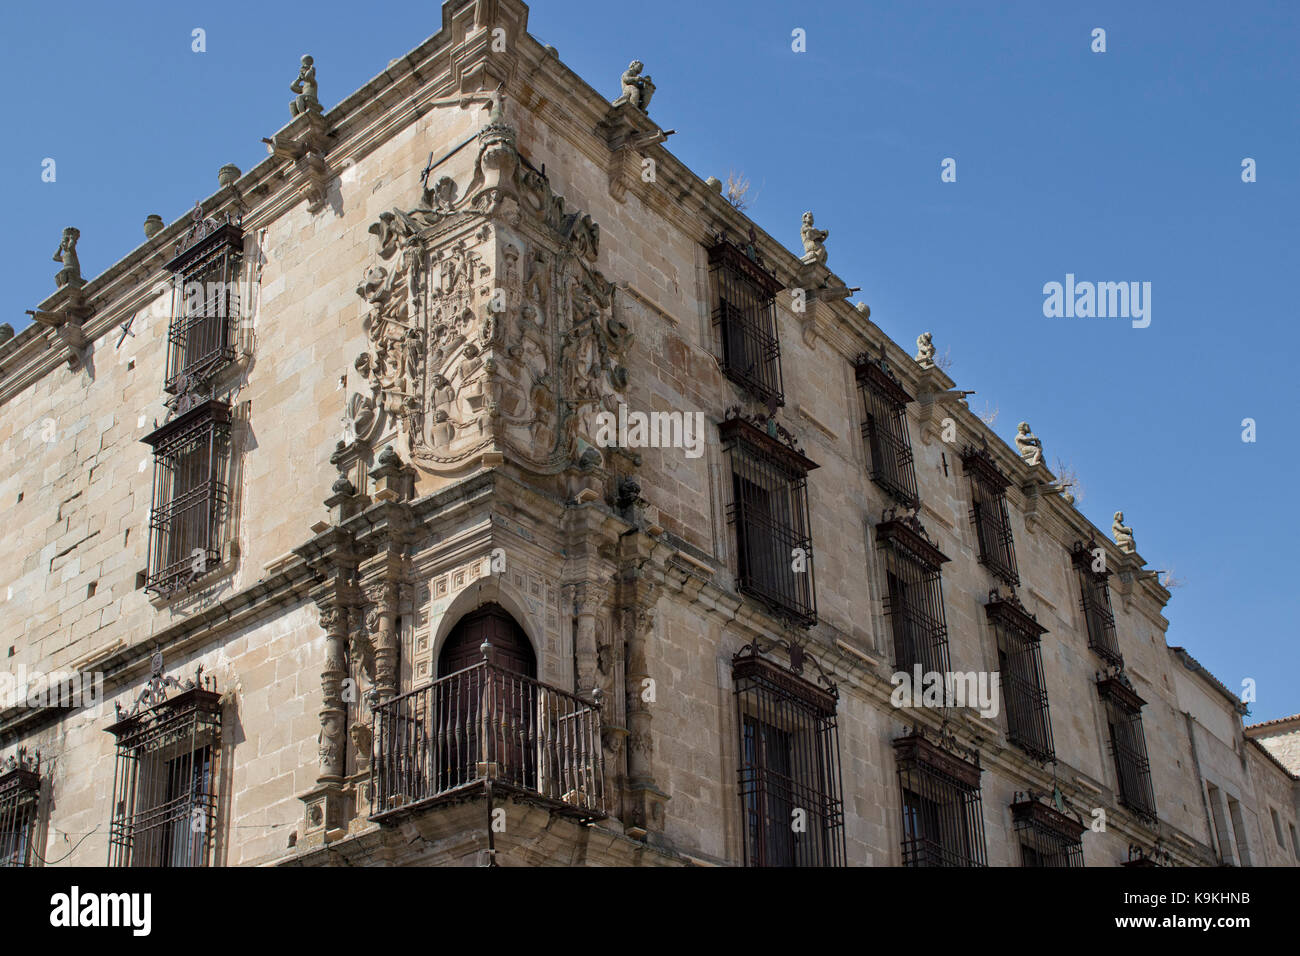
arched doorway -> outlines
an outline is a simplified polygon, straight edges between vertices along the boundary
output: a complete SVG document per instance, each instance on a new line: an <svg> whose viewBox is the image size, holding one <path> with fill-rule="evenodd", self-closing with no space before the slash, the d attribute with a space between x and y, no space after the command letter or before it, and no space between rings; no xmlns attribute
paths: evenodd
<svg viewBox="0 0 1300 956"><path fill-rule="evenodd" d="M461 618L448 635L439 654L437 676L443 678L478 663L483 659L481 647L485 640L492 645L494 663L505 669L529 678L536 678L536 658L532 646L522 628L506 610L496 603L484 605Z"/></svg>
<svg viewBox="0 0 1300 956"><path fill-rule="evenodd" d="M502 606L488 603L462 617L447 636L439 653L435 697L437 736L435 743L437 790L441 793L485 777L533 790L537 789L537 728L540 686L536 683L536 655L523 629ZM482 648L485 641L490 645L490 663L485 663Z"/></svg>

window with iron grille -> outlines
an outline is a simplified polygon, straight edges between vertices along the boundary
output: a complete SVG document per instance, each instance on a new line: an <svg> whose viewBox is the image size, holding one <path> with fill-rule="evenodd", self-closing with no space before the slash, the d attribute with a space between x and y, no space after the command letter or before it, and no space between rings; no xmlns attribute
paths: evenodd
<svg viewBox="0 0 1300 956"><path fill-rule="evenodd" d="M1019 584L1018 571L1005 491L1010 482L997 468L988 452L982 449L967 448L962 457L964 471L971 479L972 501L971 517L976 529L981 563L996 577L1013 588Z"/></svg>
<svg viewBox="0 0 1300 956"><path fill-rule="evenodd" d="M872 480L904 508L914 509L919 503L913 456L906 416L906 405L914 400L880 358L875 360L862 354L856 362L856 376L864 407L862 431L870 455Z"/></svg>
<svg viewBox="0 0 1300 956"><path fill-rule="evenodd" d="M944 866L953 867L986 866L986 851L980 791L980 768L978 754L951 741L936 743L920 727L893 742L900 784L902 816L902 864L911 867Z"/></svg>
<svg viewBox="0 0 1300 956"><path fill-rule="evenodd" d="M235 325L240 309L239 282L242 260L242 231L236 223L200 219L182 244L182 249L165 267L176 277L177 301L169 327L166 390L171 393L186 391L192 383L206 381L235 358Z"/></svg>
<svg viewBox="0 0 1300 956"><path fill-rule="evenodd" d="M173 678L161 676L161 657L155 656L154 675L129 716L119 710L117 722L108 728L117 740L109 854L109 866L193 867L210 865L215 833L221 726L220 698L210 677L205 688L201 672L183 686ZM167 698L169 688L178 692Z"/></svg>
<svg viewBox="0 0 1300 956"><path fill-rule="evenodd" d="M1140 710L1146 703L1137 694L1121 671L1112 675L1098 678L1098 686L1107 718L1110 746L1118 781L1118 796L1121 803L1147 822L1155 823L1157 817L1148 756Z"/></svg>
<svg viewBox="0 0 1300 956"><path fill-rule="evenodd" d="M802 676L804 656L799 647L790 645L790 669L763 657L752 643L735 656L733 665L740 743L739 789L742 809L745 863L749 866L841 866L845 864L844 820L836 713L837 692L833 683L823 678L820 686Z"/></svg>
<svg viewBox="0 0 1300 956"><path fill-rule="evenodd" d="M1045 630L1013 594L1003 596L994 591L984 609L996 636L1001 690L1008 729L1008 739L1037 760L1048 761L1054 759L1054 749L1045 679L1041 654L1040 639Z"/></svg>
<svg viewBox="0 0 1300 956"><path fill-rule="evenodd" d="M729 455L731 475L731 500L726 513L735 533L737 589L762 603L777 616L797 626L810 627L817 623L812 548L807 498L807 473L818 466L778 437L774 422L770 433L741 418L733 416L719 426L724 450Z"/></svg>
<svg viewBox="0 0 1300 956"><path fill-rule="evenodd" d="M11 755L4 764L0 764L0 867L27 867L36 863L40 798L40 751L29 757L25 748L20 748L16 757Z"/></svg>
<svg viewBox="0 0 1300 956"><path fill-rule="evenodd" d="M210 400L169 421L142 440L153 448L155 459L153 505L150 514L149 569L146 588L151 592L167 596L188 585L221 563L223 530L228 500L227 470L229 459L230 408L225 402Z"/></svg>
<svg viewBox="0 0 1300 956"><path fill-rule="evenodd" d="M777 406L784 403L780 358L780 348L774 297L784 286L759 263L751 245L748 254L723 238L708 250L708 256L714 285L715 305L712 318L714 326L719 330L720 352L719 363L725 375L759 400Z"/></svg>
<svg viewBox="0 0 1300 956"><path fill-rule="evenodd" d="M949 671L948 643L941 580L941 565L949 560L929 539L919 520L913 516L894 516L876 526L877 545L882 548L886 575L885 613L892 631L895 670L911 673L918 664L924 673Z"/></svg>
<svg viewBox="0 0 1300 956"><path fill-rule="evenodd" d="M1051 805L1045 796L1029 793L1015 793L1011 808L1015 833L1021 850L1022 867L1083 867L1082 835L1086 827L1077 819Z"/></svg>
<svg viewBox="0 0 1300 956"><path fill-rule="evenodd" d="M1095 543L1086 547L1080 542L1075 542L1072 557L1080 587L1082 612L1086 623L1089 647L1113 667L1122 667L1123 661L1118 644L1115 622L1110 599L1108 583L1109 571L1104 569L1104 562L1099 562L1094 553ZM1101 563L1103 570L1095 569Z"/></svg>

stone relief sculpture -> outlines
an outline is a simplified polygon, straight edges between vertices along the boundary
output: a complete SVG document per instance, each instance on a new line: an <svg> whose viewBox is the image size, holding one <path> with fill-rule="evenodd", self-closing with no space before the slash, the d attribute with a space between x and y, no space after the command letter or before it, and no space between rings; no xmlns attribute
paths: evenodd
<svg viewBox="0 0 1300 956"><path fill-rule="evenodd" d="M935 367L934 357L936 350L932 342L932 332L923 332L916 340L918 350L915 360L921 368L926 369Z"/></svg>
<svg viewBox="0 0 1300 956"><path fill-rule="evenodd" d="M643 62L634 59L621 77L621 86L622 94L612 105L617 106L625 102L643 111L648 113L648 108L656 86L649 75L641 75L644 68Z"/></svg>
<svg viewBox="0 0 1300 956"><path fill-rule="evenodd" d="M1136 552L1136 548L1133 531L1130 527L1124 526L1124 515L1122 511L1117 511L1114 515L1112 527L1113 539L1123 554L1132 554Z"/></svg>
<svg viewBox="0 0 1300 956"><path fill-rule="evenodd" d="M62 267L57 273L55 279L57 289L66 286L79 286L84 285L76 249L76 245L80 236L79 230L74 227L68 227L63 230L60 244L53 257L53 261L62 263Z"/></svg>
<svg viewBox="0 0 1300 956"><path fill-rule="evenodd" d="M803 214L800 234L805 252L803 259L804 263L825 265L828 257L824 244L829 235L828 231L815 228L813 213L809 211Z"/></svg>
<svg viewBox="0 0 1300 956"><path fill-rule="evenodd" d="M302 113L311 112L319 114L324 110L317 97L318 90L313 57L305 54L301 59L301 65L299 75L290 86L291 92L298 94L290 105L291 116L295 118Z"/></svg>
<svg viewBox="0 0 1300 956"><path fill-rule="evenodd" d="M1042 463L1042 441L1033 435L1027 422L1021 422L1018 426L1018 432L1015 438L1016 447L1023 461L1028 465L1036 466Z"/></svg>
<svg viewBox="0 0 1300 956"><path fill-rule="evenodd" d="M557 473L574 462L580 432L592 433L595 412L616 409L627 383L626 359L634 337L618 313L614 286L595 268L601 231L588 215L568 210L543 174L521 159L515 147L515 130L504 122L503 91L448 99L447 104L488 101L491 108L478 135L478 152L470 170L449 168L421 189L416 207L383 212L368 230L375 238L375 256L355 288L362 302L366 348L353 363L372 393L349 400L349 412L360 435L364 423L400 431L412 464L432 473L451 473L484 452L510 449L514 457L545 473Z"/></svg>

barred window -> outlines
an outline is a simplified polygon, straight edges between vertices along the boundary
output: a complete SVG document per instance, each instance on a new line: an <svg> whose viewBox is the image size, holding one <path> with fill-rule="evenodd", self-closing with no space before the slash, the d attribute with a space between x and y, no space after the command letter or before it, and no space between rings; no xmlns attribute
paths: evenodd
<svg viewBox="0 0 1300 956"><path fill-rule="evenodd" d="M117 737L109 858L109 866L192 867L211 865L217 815L217 778L220 748L220 697L209 677L205 687L201 670L183 686L173 678L163 676L161 655L155 655L153 674L129 716L119 709L117 722L107 729ZM172 697L165 696L170 688L178 692Z"/></svg>
<svg viewBox="0 0 1300 956"><path fill-rule="evenodd" d="M229 455L230 407L222 401L210 400L173 419L142 439L153 448L155 458L153 504L150 514L149 570L146 589L166 596L188 585L221 563L222 536L228 501L227 471Z"/></svg>
<svg viewBox="0 0 1300 956"><path fill-rule="evenodd" d="M736 577L738 590L758 600L778 616L800 627L810 627L817 623L812 548L807 500L807 472L819 466L775 436L777 429L773 422L770 433L737 416L725 420L720 427L724 450L730 457L732 499L727 510L729 523L734 527L736 546Z"/></svg>
<svg viewBox="0 0 1300 956"><path fill-rule="evenodd" d="M1083 867L1082 835L1086 827L1082 822L1050 804L1045 796L1029 792L1015 794L1011 808L1015 833L1020 847L1023 867Z"/></svg>
<svg viewBox="0 0 1300 956"><path fill-rule="evenodd" d="M751 245L747 253L726 240L722 239L709 249L708 256L715 287L716 304L713 313L713 325L719 329L721 350L720 365L725 375L759 400L777 406L784 403L780 358L780 348L774 297L784 286L759 263Z"/></svg>
<svg viewBox="0 0 1300 956"><path fill-rule="evenodd" d="M961 457L965 472L971 479L972 501L971 517L976 529L981 563L996 577L1011 587L1019 584L1018 571L1005 491L1010 481L999 471L988 452L982 449L967 448Z"/></svg>
<svg viewBox="0 0 1300 956"><path fill-rule="evenodd" d="M913 455L907 424L906 405L914 400L882 361L862 355L856 361L856 376L864 406L863 434L871 459L871 479L904 508L915 508L919 502Z"/></svg>
<svg viewBox="0 0 1300 956"><path fill-rule="evenodd" d="M900 781L902 816L902 865L913 867L940 866L986 866L986 851L980 791L980 770L978 753L946 739L937 744L919 727L893 742Z"/></svg>
<svg viewBox="0 0 1300 956"><path fill-rule="evenodd" d="M949 560L929 539L919 520L913 516L891 517L876 526L876 542L883 549L886 579L885 613L891 625L895 670L911 672L917 664L926 672L948 673L949 669L947 633L941 582L941 565Z"/></svg>
<svg viewBox="0 0 1300 956"><path fill-rule="evenodd" d="M25 748L20 748L16 756L12 755L0 766L0 867L25 867L35 865L37 850L40 795L40 754L38 750L29 757Z"/></svg>
<svg viewBox="0 0 1300 956"><path fill-rule="evenodd" d="M1045 630L1013 594L1004 597L994 591L985 607L986 615L995 632L997 645L1000 683L1008 727L1008 739L1035 759L1046 761L1054 759L1054 749L1045 679L1041 655L1040 639Z"/></svg>
<svg viewBox="0 0 1300 956"><path fill-rule="evenodd" d="M1113 612L1110 599L1108 584L1109 570L1094 570L1097 563L1093 553L1096 547L1094 542L1087 546L1075 541L1072 557L1080 587L1081 608L1086 624L1089 647L1113 667L1122 667L1123 661L1119 648Z"/></svg>
<svg viewBox="0 0 1300 956"><path fill-rule="evenodd" d="M199 217L183 244L183 249L164 267L174 274L177 288L177 303L169 327L166 390L172 393L186 391L191 383L205 381L235 358L235 322L240 310L239 281L242 259L242 231L236 223L204 220Z"/></svg>
<svg viewBox="0 0 1300 956"><path fill-rule="evenodd" d="M836 714L837 690L823 675L820 686L802 676L805 656L797 645L785 645L790 653L790 669L761 656L753 643L734 656L733 665L740 743L739 787L742 811L745 865L753 866L842 866L845 862L844 818Z"/></svg>
<svg viewBox="0 0 1300 956"><path fill-rule="evenodd" d="M1098 686L1107 718L1110 746L1118 781L1118 795L1120 802L1144 820L1154 823L1156 819L1156 809L1141 714L1145 701L1137 695L1126 676L1120 671L1112 676L1099 677Z"/></svg>

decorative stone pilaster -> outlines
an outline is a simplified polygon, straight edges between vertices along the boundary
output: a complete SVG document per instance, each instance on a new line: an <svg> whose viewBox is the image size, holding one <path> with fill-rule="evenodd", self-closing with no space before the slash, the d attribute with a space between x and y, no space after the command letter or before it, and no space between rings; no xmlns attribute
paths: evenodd
<svg viewBox="0 0 1300 956"><path fill-rule="evenodd" d="M368 593L373 606L368 613L367 628L374 640L375 689L379 700L387 700L397 695L399 686L399 650L396 623L400 590L398 581L389 579L372 586Z"/></svg>
<svg viewBox="0 0 1300 956"><path fill-rule="evenodd" d="M596 636L596 625L597 617L609 596L604 590L588 583L575 585L574 606L576 624L575 633L575 655L577 670L577 693L587 698L599 684L598 671L598 646Z"/></svg>
<svg viewBox="0 0 1300 956"><path fill-rule="evenodd" d="M346 655L348 608L328 604L320 610L320 623L326 633L325 660L321 675L322 694L321 729L318 739L319 745L320 772L318 782L325 783L342 782L346 752L346 707L343 697L343 682L347 675Z"/></svg>

